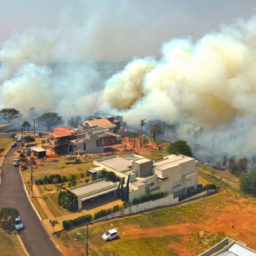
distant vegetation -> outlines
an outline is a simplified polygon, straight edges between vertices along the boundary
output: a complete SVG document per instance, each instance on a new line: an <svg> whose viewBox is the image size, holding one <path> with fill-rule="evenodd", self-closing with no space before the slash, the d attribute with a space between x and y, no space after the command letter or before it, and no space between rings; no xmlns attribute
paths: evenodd
<svg viewBox="0 0 256 256"><path fill-rule="evenodd" d="M49 176L44 176L44 178L43 179L39 179L35 180L35 184L37 185L48 184L59 184L57 183L67 182L68 180L66 176L62 176L58 174L54 174Z"/></svg>
<svg viewBox="0 0 256 256"><path fill-rule="evenodd" d="M243 173L247 172L248 168L248 162L247 158L242 158L238 160L237 161L235 157L230 157L227 162L228 162L228 168L234 175L239 176Z"/></svg>
<svg viewBox="0 0 256 256"><path fill-rule="evenodd" d="M188 156L192 156L192 151L190 147L187 143L187 142L183 140L179 140L175 142L168 145L167 150L168 153L171 154L182 154Z"/></svg>

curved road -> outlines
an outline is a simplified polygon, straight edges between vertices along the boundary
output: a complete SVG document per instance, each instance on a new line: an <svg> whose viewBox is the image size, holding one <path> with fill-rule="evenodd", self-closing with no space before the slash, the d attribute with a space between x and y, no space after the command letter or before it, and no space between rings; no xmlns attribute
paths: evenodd
<svg viewBox="0 0 256 256"><path fill-rule="evenodd" d="M61 254L56 248L41 223L29 202L24 190L22 181L19 173L18 168L13 167L14 152L18 149L16 148L10 150L6 156L2 168L2 183L0 186L0 208L8 207L12 207L18 210L23 221L25 226L25 229L21 231L20 235L27 250L31 256L61 256Z"/></svg>

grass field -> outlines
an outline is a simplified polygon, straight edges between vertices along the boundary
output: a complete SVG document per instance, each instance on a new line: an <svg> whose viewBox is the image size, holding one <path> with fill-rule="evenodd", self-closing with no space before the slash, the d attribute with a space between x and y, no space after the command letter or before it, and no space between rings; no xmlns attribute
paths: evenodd
<svg viewBox="0 0 256 256"><path fill-rule="evenodd" d="M166 255L179 255L194 256L204 251L227 236L244 242L256 250L256 230L253 228L256 221L256 203L254 198L246 196L239 192L237 182L237 178L228 172L224 171L217 171L203 166L199 166L199 180L208 183L214 183L219 186L220 192L214 195L174 207L169 207L138 215L109 221L108 222L95 224L90 227L90 239L89 243L90 251L90 255L96 256L115 255L119 256ZM58 239L65 255L83 255L86 232L86 228L79 228L68 232L63 232ZM105 231L114 227L118 229L121 238L107 243L101 240L101 236ZM231 225L232 220L234 223L234 229Z"/></svg>
<svg viewBox="0 0 256 256"><path fill-rule="evenodd" d="M25 256L25 255L19 242L15 234L14 233L10 234L8 234L5 232L0 228L0 255L7 256Z"/></svg>

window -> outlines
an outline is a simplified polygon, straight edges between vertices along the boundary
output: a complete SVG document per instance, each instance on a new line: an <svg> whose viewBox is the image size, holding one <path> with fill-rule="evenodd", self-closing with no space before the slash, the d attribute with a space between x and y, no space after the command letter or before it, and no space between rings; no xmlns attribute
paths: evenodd
<svg viewBox="0 0 256 256"><path fill-rule="evenodd" d="M99 140L96 140L96 145L98 148L99 144Z"/></svg>
<svg viewBox="0 0 256 256"><path fill-rule="evenodd" d="M151 181L150 186L154 186L154 182L152 182Z"/></svg>
<svg viewBox="0 0 256 256"><path fill-rule="evenodd" d="M83 149L85 152L86 148L86 143L83 143Z"/></svg>

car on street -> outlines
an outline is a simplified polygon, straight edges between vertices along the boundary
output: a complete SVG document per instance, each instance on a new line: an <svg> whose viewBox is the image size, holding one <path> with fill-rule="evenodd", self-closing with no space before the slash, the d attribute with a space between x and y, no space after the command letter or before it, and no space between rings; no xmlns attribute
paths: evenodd
<svg viewBox="0 0 256 256"><path fill-rule="evenodd" d="M18 146L17 145L16 141L15 143L14 141L11 146L14 147Z"/></svg>
<svg viewBox="0 0 256 256"><path fill-rule="evenodd" d="M13 166L15 167L19 167L20 160L17 158L15 160L14 158Z"/></svg>
<svg viewBox="0 0 256 256"><path fill-rule="evenodd" d="M116 229L112 229L108 231L102 235L102 239L105 241L110 241L114 239L118 238L118 231Z"/></svg>
<svg viewBox="0 0 256 256"><path fill-rule="evenodd" d="M15 228L16 230L20 230L24 229L24 225L22 221L20 216L19 215L16 219L15 217Z"/></svg>

